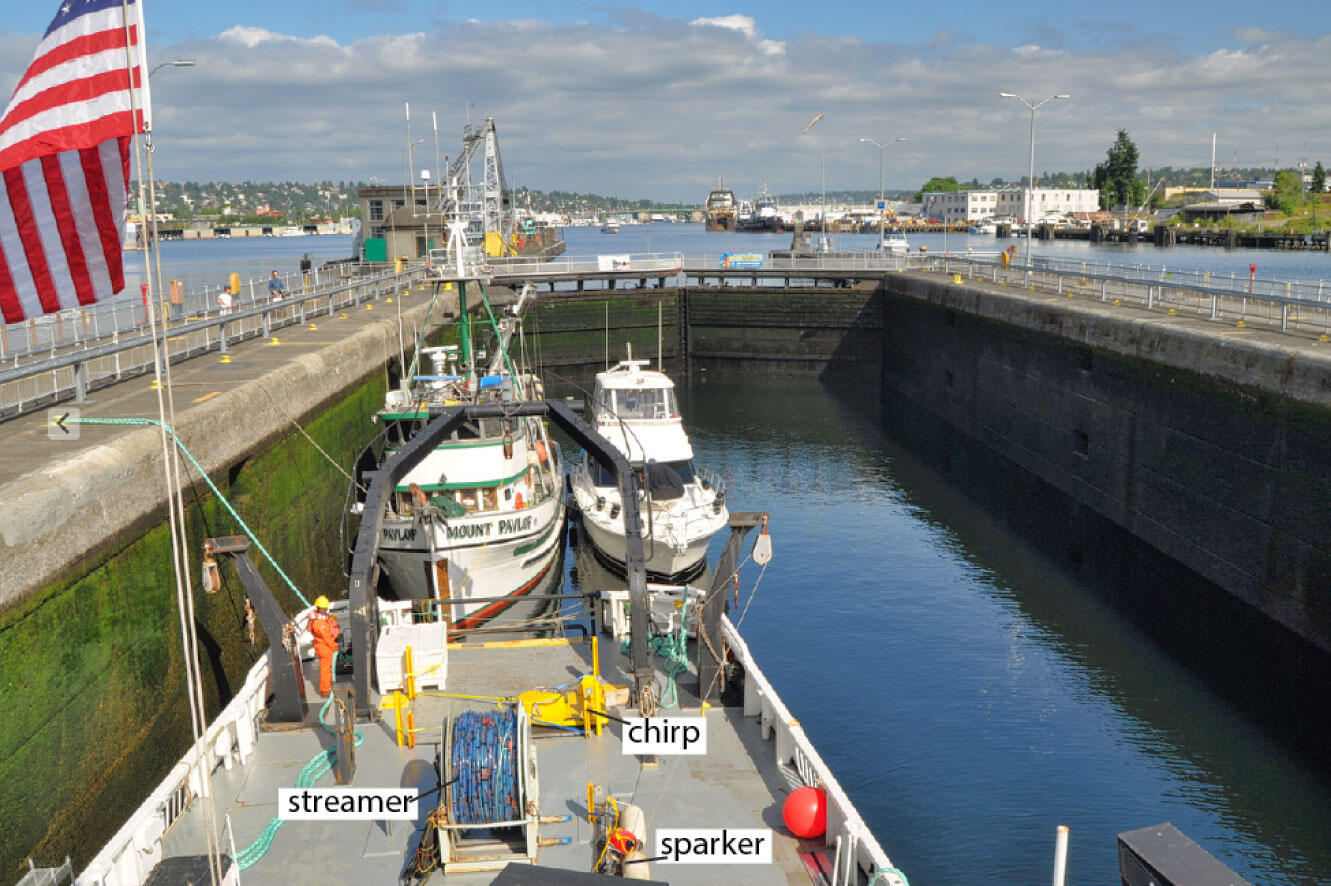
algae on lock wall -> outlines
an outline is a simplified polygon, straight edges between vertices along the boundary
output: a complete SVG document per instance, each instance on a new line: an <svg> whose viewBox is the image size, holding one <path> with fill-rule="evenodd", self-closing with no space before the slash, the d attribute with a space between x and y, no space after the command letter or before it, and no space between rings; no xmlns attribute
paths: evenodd
<svg viewBox="0 0 1331 886"><path fill-rule="evenodd" d="M0 710L7 712L0 729L0 883L18 880L30 855L39 865L60 863L68 853L77 869L86 864L178 760L191 741L170 535L163 510L158 523L143 533L120 539L81 575L39 592L0 620ZM306 597L344 597L343 549L339 523L349 481L302 435L289 424L269 447L212 478ZM260 627L253 647L245 637L245 595L230 563L222 560L223 590L208 596L195 584L195 617L203 688L210 717L227 702L267 643ZM382 404L387 383L378 372L302 427L329 455L346 470L379 428L368 419ZM185 492L191 567L196 576L204 537L244 533L195 474ZM251 555L286 611L296 612L302 605L252 546Z"/></svg>

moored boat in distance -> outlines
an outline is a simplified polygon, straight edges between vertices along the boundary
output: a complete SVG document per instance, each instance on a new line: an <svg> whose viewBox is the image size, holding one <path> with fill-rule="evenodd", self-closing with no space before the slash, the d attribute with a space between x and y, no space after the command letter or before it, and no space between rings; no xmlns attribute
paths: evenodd
<svg viewBox="0 0 1331 886"><path fill-rule="evenodd" d="M877 246L877 250L896 255L903 255L909 252L909 244L904 233L900 231L889 230L884 232L883 236Z"/></svg>
<svg viewBox="0 0 1331 886"><path fill-rule="evenodd" d="M707 231L734 231L737 225L738 217L738 205L732 190L724 186L722 179L718 179L718 185L709 192L704 208L705 220L705 227Z"/></svg>
<svg viewBox="0 0 1331 886"><path fill-rule="evenodd" d="M615 216L608 216L601 225L600 232L606 234L620 234L621 224L620 219Z"/></svg>
<svg viewBox="0 0 1331 886"><path fill-rule="evenodd" d="M697 573L704 565L708 542L727 522L724 485L716 475L693 466L693 451L683 425L672 381L664 373L647 369L651 361L633 360L630 349L627 359L597 375L592 404L595 430L617 447L641 475L646 497L642 507L644 555L648 574L669 578ZM570 485L588 537L601 555L621 568L626 559L626 543L621 518L622 496L613 476L586 454L572 470Z"/></svg>

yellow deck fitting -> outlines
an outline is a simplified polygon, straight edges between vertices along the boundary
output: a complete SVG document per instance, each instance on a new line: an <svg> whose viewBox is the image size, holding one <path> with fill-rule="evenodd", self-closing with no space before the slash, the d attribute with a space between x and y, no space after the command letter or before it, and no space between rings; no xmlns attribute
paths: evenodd
<svg viewBox="0 0 1331 886"><path fill-rule="evenodd" d="M365 306L365 310L369 311L373 309L371 304L366 304Z"/></svg>
<svg viewBox="0 0 1331 886"><path fill-rule="evenodd" d="M963 283L963 279L961 274L953 274L953 282L959 285Z"/></svg>
<svg viewBox="0 0 1331 886"><path fill-rule="evenodd" d="M275 336L270 338L269 345L276 345L280 344L280 340Z"/></svg>
<svg viewBox="0 0 1331 886"><path fill-rule="evenodd" d="M223 354L220 359L220 363L225 364L229 364L232 362L229 354Z"/></svg>
<svg viewBox="0 0 1331 886"><path fill-rule="evenodd" d="M389 296L385 299L386 303L392 303L394 299L390 296Z"/></svg>
<svg viewBox="0 0 1331 886"><path fill-rule="evenodd" d="M1237 327L1240 328L1246 328L1246 321L1240 319L1237 323Z"/></svg>
<svg viewBox="0 0 1331 886"><path fill-rule="evenodd" d="M340 319L347 319L348 315L344 312L340 313Z"/></svg>
<svg viewBox="0 0 1331 886"><path fill-rule="evenodd" d="M308 328L312 331L316 331L318 327L317 328L317 324L311 323Z"/></svg>

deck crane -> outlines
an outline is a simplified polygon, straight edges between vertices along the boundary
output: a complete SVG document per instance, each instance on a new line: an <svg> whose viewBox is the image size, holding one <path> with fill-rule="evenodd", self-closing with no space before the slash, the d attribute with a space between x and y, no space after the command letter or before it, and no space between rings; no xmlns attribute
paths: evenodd
<svg viewBox="0 0 1331 886"><path fill-rule="evenodd" d="M461 155L450 164L447 171L446 185L437 208L447 218L463 218L473 222L469 230L469 239L483 240L487 255L497 255L506 251L513 235L512 200L504 178L496 125L493 117L487 117L481 126L465 125L463 132L463 149ZM483 179L478 193L471 176L471 168L482 145L484 161Z"/></svg>

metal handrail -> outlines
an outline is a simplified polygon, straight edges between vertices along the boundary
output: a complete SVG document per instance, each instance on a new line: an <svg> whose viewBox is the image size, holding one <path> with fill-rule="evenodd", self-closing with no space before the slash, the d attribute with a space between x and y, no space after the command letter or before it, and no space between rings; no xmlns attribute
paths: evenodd
<svg viewBox="0 0 1331 886"><path fill-rule="evenodd" d="M113 334L109 343L71 350L64 353L0 369L0 418L21 414L37 403L52 403L72 398L79 403L86 402L88 390L98 382L137 374L152 363L148 353L155 340L161 341L162 330L145 330L129 336ZM169 339L185 339L186 345L171 356L177 362L215 349L224 354L231 342L259 335L268 336L273 329L306 321L312 303L327 300L329 315L340 306L376 298L385 284L394 289L401 280L413 280L422 274L419 267L360 279L276 301L267 301L170 326L164 332ZM52 374L51 386L27 396L4 397L4 386ZM121 358L137 349L145 349L138 360L126 366ZM110 363L100 373L91 374L87 368L96 361Z"/></svg>

